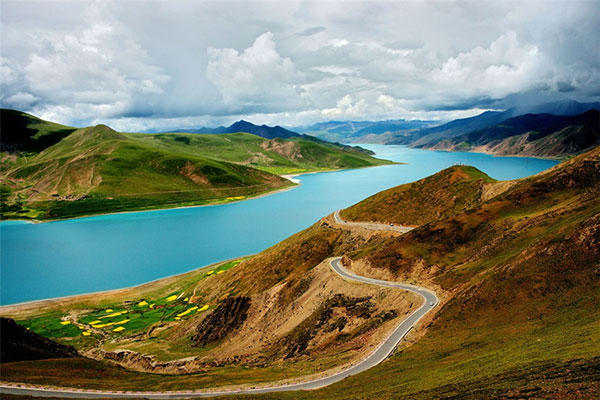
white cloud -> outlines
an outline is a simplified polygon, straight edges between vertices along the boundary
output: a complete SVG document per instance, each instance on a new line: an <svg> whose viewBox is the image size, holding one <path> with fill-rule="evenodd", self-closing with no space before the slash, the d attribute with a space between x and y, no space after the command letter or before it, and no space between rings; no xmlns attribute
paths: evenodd
<svg viewBox="0 0 600 400"><path fill-rule="evenodd" d="M364 99L353 100L352 96L346 95L341 99L337 102L336 107L324 109L322 111L322 115L327 118L358 118L363 117L368 109L368 102Z"/></svg>
<svg viewBox="0 0 600 400"><path fill-rule="evenodd" d="M365 92L357 95L347 95L338 100L335 107L322 109L320 112L320 119L336 119L359 120L373 119L377 120L388 119L425 120L447 120L470 117L481 113L489 109L474 108L466 110L434 111L425 111L414 108L414 104L406 100L396 98L387 94L381 94L377 95L376 92ZM315 113L308 112L304 117L315 119Z"/></svg>
<svg viewBox="0 0 600 400"><path fill-rule="evenodd" d="M391 96L384 94L382 94L378 96L377 100L377 104L381 106L384 110L391 111L398 110L402 108L403 106L403 102Z"/></svg>
<svg viewBox="0 0 600 400"><path fill-rule="evenodd" d="M208 62L206 70L206 78L218 88L223 97L224 101L230 104L269 105L276 108L289 104L298 105L299 94L296 86L300 81L302 74L297 71L293 61L287 57L283 57L277 52L272 32L266 32L256 38L252 46L247 48L241 53L232 48L215 48L211 47L207 48Z"/></svg>
<svg viewBox="0 0 600 400"><path fill-rule="evenodd" d="M518 92L527 90L539 83L541 79L547 77L547 71L545 67L544 58L537 46L531 45L521 45L518 40L516 32L512 31L501 36L490 44L489 48L476 47L469 51L450 58L439 68L434 70L432 74L433 82L461 93L465 96L474 95L481 95L499 98Z"/></svg>
<svg viewBox="0 0 600 400"><path fill-rule="evenodd" d="M60 105L72 104L80 111L86 112L80 118L91 113L102 113L99 115L110 116L127 110L125 104L133 105L134 97L163 93L161 86L170 79L167 75L160 73L159 69L146 62L147 55L138 43L123 36L115 26L107 23L98 23L75 33L65 35L30 54L26 64L23 68L30 90L41 95L48 101Z"/></svg>
<svg viewBox="0 0 600 400"><path fill-rule="evenodd" d="M328 45L335 47L341 47L346 46L349 44L348 40L344 39L335 38L328 41Z"/></svg>
<svg viewBox="0 0 600 400"><path fill-rule="evenodd" d="M356 75L357 71L353 68L337 65L325 65L323 66L317 66L312 68L313 70L333 75Z"/></svg>
<svg viewBox="0 0 600 400"><path fill-rule="evenodd" d="M553 2L551 7L542 2L505 3L407 2L400 7L392 2L343 2L332 1L320 2L249 2L233 3L220 1L192 2L153 1L152 7L141 7L135 2L69 2L60 0L51 2L4 2L0 19L2 26L0 67L1 105L27 107L27 111L65 123L82 125L104 121L132 128L195 123L228 123L241 118L265 122L301 124L329 118L443 118L469 114L479 110L511 106L513 101L551 101L569 98L581 101L600 100L600 52L596 50L600 24L600 2Z"/></svg>
<svg viewBox="0 0 600 400"><path fill-rule="evenodd" d="M134 111L142 104L152 103L152 97L164 94L163 86L171 79L150 62L148 54L138 42L129 37L127 29L101 6L93 6L83 15L84 25L64 32L41 29L29 32L29 38L20 49L20 57L2 61L2 87L10 86L2 100L4 104L34 112L38 115L65 122L89 120L100 117L109 117Z"/></svg>
<svg viewBox="0 0 600 400"><path fill-rule="evenodd" d="M10 85L16 82L18 78L18 74L15 70L14 66L11 66L11 62L8 58L0 57L0 85Z"/></svg>

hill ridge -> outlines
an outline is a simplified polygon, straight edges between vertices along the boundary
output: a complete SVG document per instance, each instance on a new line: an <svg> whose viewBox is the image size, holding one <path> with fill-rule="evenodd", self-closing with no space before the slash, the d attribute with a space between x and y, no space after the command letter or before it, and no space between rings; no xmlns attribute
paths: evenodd
<svg viewBox="0 0 600 400"><path fill-rule="evenodd" d="M181 129L171 130L164 133L190 133L213 134L218 134L242 132L253 134L267 139L282 138L284 139L301 136L300 134L286 129L278 125L271 127L264 124L260 126L244 120L243 119L233 123L229 126L226 127L222 126L215 128L210 128L204 127L193 129Z"/></svg>

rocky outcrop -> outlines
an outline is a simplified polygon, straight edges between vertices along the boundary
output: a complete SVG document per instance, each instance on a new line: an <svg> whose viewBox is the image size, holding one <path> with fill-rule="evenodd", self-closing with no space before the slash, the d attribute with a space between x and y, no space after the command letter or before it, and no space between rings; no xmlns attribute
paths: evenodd
<svg viewBox="0 0 600 400"><path fill-rule="evenodd" d="M191 338L196 346L203 347L211 343L216 342L224 338L231 332L241 326L247 317L247 312L250 306L250 297L240 296L238 297L230 297L221 302L214 312L204 319L197 328L196 332Z"/></svg>
<svg viewBox="0 0 600 400"><path fill-rule="evenodd" d="M305 353L312 339L316 337L320 332L325 332L342 331L350 318L360 318L367 321L376 308L370 297L362 297L354 298L348 297L342 294L336 294L321 304L321 306L316 310L285 337L282 341L282 348L285 353L285 358L291 358L299 355ZM341 313L335 313L336 309L340 309Z"/></svg>
<svg viewBox="0 0 600 400"><path fill-rule="evenodd" d="M144 354L134 351L124 349L120 349L112 351L107 351L99 349L94 349L86 354L88 357L118 365L135 371L162 374L186 374L197 373L211 369L233 364L238 364L245 360L245 356L224 357L217 360L201 356L185 358L167 361L160 361L153 355Z"/></svg>

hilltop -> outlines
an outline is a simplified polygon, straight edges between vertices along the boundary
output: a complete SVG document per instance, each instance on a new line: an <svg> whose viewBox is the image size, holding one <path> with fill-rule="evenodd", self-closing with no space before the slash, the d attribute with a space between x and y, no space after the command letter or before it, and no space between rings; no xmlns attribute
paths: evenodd
<svg viewBox="0 0 600 400"><path fill-rule="evenodd" d="M397 353L382 364L322 390L258 396L262 398L491 398L525 393L533 397L594 397L598 395L598 357L588 350L600 347L598 330L600 289L597 277L600 252L600 147L537 175L516 181L496 182L472 167L456 166L417 182L384 191L342 212L350 218L379 222L417 225L407 234L337 225L331 216L255 256L123 291L2 309L3 314L87 353L100 361L39 361L3 366L4 380L39 382L39 371L53 370L44 383L72 385L72 375L84 386L129 389L217 387L226 384L253 384L313 374L355 360L378 343L398 318L414 308L414 297L344 281L326 266L327 257L344 256L345 266L358 275L413 283L436 290L441 301L434 317L420 323ZM56 325L62 319L85 324L108 313L107 309L128 312L113 319L131 318L143 311L147 318L128 327L124 334L111 333L112 327L95 329L89 337ZM106 360L136 370L186 375L152 375L106 367ZM180 315L193 304L203 310ZM158 311L145 310L151 303Z"/></svg>
<svg viewBox="0 0 600 400"><path fill-rule="evenodd" d="M142 134L120 133L104 125L77 129L51 123L23 113L6 110L2 115L2 168L1 172L2 218L36 219L41 220L111 212L195 205L237 200L292 186L293 182L278 175L323 170L363 167L390 163L371 157L373 153L363 149L330 143L315 138L295 136L288 139L266 139L247 133L214 135L174 134Z"/></svg>
<svg viewBox="0 0 600 400"><path fill-rule="evenodd" d="M214 134L219 134L243 132L248 133L268 139L280 138L284 139L301 136L300 134L286 129L280 126L270 127L264 124L260 126L244 120L240 120L227 127L221 126L214 128L208 128L204 127L195 129L179 129L170 131L166 133L191 133Z"/></svg>
<svg viewBox="0 0 600 400"><path fill-rule="evenodd" d="M48 147L57 143L63 138L74 132L76 128L70 127L40 119L34 116L14 110L6 109L0 109L0 134L1 138L0 145L0 151L5 152L38 152Z"/></svg>
<svg viewBox="0 0 600 400"><path fill-rule="evenodd" d="M395 187L378 193L342 211L341 216L345 219L353 221L369 221L413 226L425 224L470 208L482 201L492 185L496 181L474 167L466 166L453 166L434 175L415 182Z"/></svg>

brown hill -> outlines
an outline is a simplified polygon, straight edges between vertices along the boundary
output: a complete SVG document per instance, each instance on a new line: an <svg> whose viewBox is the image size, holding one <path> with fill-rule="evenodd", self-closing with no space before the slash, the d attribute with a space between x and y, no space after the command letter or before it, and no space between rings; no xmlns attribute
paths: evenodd
<svg viewBox="0 0 600 400"><path fill-rule="evenodd" d="M560 398L591 398L598 395L598 353L590 349L600 349L600 335L598 330L600 295L600 151L598 148L547 172L519 182L505 192L466 211L424 225L399 238L389 239L355 255L356 265L366 264L383 274L391 272L401 280L413 278L432 281L452 293L452 298L438 313L427 333L418 343L392 358L390 362L367 372L361 379L353 378L343 386L344 393L372 394L375 387L365 388L364 383L382 376L394 376L388 388L376 393L379 398L424 398L452 396L476 398L510 397L512 393L526 393L531 398L548 397L560 394ZM561 371L571 367L579 376L575 382Z"/></svg>
<svg viewBox="0 0 600 400"><path fill-rule="evenodd" d="M341 216L345 219L353 221L365 221L406 225L420 225L464 211L480 203L496 181L472 166L453 166L438 173L415 182L395 187L378 193L340 212Z"/></svg>
<svg viewBox="0 0 600 400"><path fill-rule="evenodd" d="M8 363L17 361L34 360L61 358L69 358L80 357L74 347L62 345L41 336L17 324L13 319L0 317L0 352L0 363Z"/></svg>

